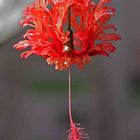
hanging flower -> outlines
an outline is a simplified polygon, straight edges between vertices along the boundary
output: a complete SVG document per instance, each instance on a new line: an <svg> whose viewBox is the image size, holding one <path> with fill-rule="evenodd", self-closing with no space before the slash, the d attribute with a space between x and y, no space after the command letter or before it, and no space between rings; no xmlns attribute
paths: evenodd
<svg viewBox="0 0 140 140"><path fill-rule="evenodd" d="M71 101L71 92L70 67L72 64L76 64L81 68L83 68L85 64L89 63L91 61L91 57L97 55L109 56L109 53L113 53L117 48L110 42L112 41L116 41L121 39L120 35L113 33L109 33L110 29L116 31L115 25L107 23L111 18L111 17L115 15L115 9L110 6L105 5L112 0L102 0L97 4L96 4L90 0L37 0L25 9L23 19L20 23L21 26L30 26L31 28L25 33L23 42L22 40L14 46L18 50L25 50L21 55L21 57L26 59L32 54L40 56L46 59L47 63L52 65L53 64L57 70L63 70L69 68L69 106L70 128L68 134L67 140L81 140L88 137L88 135L84 133L84 129L79 127L79 124L75 123L72 118Z"/></svg>
<svg viewBox="0 0 140 140"><path fill-rule="evenodd" d="M121 39L120 35L113 33L105 32L110 29L116 30L116 27L112 24L107 23L115 13L115 9L110 6L104 6L112 0L102 0L97 4L96 4L90 0L37 0L25 9L23 19L20 24L22 26L30 26L32 29L28 30L24 36L25 41L21 41L14 46L18 50L26 50L21 55L21 57L26 58L32 54L40 56L46 59L49 64L54 64L57 70L62 70L68 68L70 65L75 64L82 68L84 67L84 65L90 62L92 56L99 55L110 56L108 55L116 50L115 46L109 41L116 41ZM65 30L68 23L68 17L67 19L68 11L69 6L71 9L71 13L70 17L71 21L71 27L73 31L72 34L69 30ZM73 48L70 48L67 44L69 43L71 35L73 39Z"/></svg>

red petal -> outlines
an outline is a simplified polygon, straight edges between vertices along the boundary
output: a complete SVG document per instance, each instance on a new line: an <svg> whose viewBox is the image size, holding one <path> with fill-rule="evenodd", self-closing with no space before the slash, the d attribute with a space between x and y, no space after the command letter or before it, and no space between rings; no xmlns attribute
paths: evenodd
<svg viewBox="0 0 140 140"><path fill-rule="evenodd" d="M15 48L18 50L21 50L26 48L30 45L29 44L27 40L23 41L21 41L13 46Z"/></svg>
<svg viewBox="0 0 140 140"><path fill-rule="evenodd" d="M110 41L117 40L121 40L121 38L119 34L102 34L98 36L98 39L104 41Z"/></svg>
<svg viewBox="0 0 140 140"><path fill-rule="evenodd" d="M26 59L27 58L32 54L35 54L35 51L34 50L30 50L30 51L23 52L21 55L21 57Z"/></svg>
<svg viewBox="0 0 140 140"><path fill-rule="evenodd" d="M96 47L98 47L106 51L110 52L114 52L116 49L114 45L113 47L113 44L109 42L104 42L100 44L97 44Z"/></svg>
<svg viewBox="0 0 140 140"><path fill-rule="evenodd" d="M98 10L104 5L110 2L112 0L102 0L97 4L96 9L97 10Z"/></svg>
<svg viewBox="0 0 140 140"><path fill-rule="evenodd" d="M91 56L99 55L108 56L109 58L109 55L106 51L102 50L96 50L89 52L88 55Z"/></svg>
<svg viewBox="0 0 140 140"><path fill-rule="evenodd" d="M111 24L107 25L101 28L104 30L110 29L114 29L116 32L117 29L115 25Z"/></svg>

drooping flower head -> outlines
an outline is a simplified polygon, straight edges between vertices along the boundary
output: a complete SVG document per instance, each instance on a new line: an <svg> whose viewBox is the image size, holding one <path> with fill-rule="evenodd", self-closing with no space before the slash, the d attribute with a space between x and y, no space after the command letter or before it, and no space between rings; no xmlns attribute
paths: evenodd
<svg viewBox="0 0 140 140"><path fill-rule="evenodd" d="M25 9L23 19L20 24L24 27L25 26L31 26L32 28L25 33L24 38L25 40L21 41L14 46L17 50L22 50L26 49L26 51L21 54L21 57L26 58L32 54L40 56L46 59L49 64L54 64L57 70L62 70L68 68L70 65L75 64L82 68L83 66L91 61L91 56L100 55L109 56L109 52L110 53L114 52L116 48L110 41L115 41L121 39L119 35L114 33L110 33L106 32L109 28L110 29L116 30L116 27L112 24L107 23L115 13L115 9L110 6L105 5L112 0L102 0L97 4L96 4L90 0L37 0ZM68 22L70 21L71 30L67 30ZM71 48L68 44L72 43ZM68 14L70 15L69 19L68 18ZM69 6L71 9L69 11Z"/></svg>
<svg viewBox="0 0 140 140"><path fill-rule="evenodd" d="M115 9L110 6L105 5L112 0L102 0L97 4L96 4L90 0L37 0L25 9L23 19L20 24L24 27L24 26L28 26L32 27L26 32L24 36L24 40L17 43L14 47L19 50L25 50L21 55L21 57L26 58L32 54L40 56L44 58L49 64L53 64L57 70L63 70L69 68L69 106L70 128L68 134L67 140L81 140L89 137L84 133L84 129L80 127L78 123L74 123L72 116L71 103L71 94L70 65L75 64L82 68L84 67L84 65L90 62L92 56L99 55L109 56L109 52L110 53L114 52L116 48L110 41L116 41L121 39L120 35L113 33L109 33L110 29L116 31L116 27L112 24L107 23L111 18L111 17L115 15Z"/></svg>

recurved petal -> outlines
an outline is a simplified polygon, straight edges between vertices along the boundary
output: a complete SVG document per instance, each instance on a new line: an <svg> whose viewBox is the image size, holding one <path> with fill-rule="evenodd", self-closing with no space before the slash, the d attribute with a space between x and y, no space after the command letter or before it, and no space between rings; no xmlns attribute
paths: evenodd
<svg viewBox="0 0 140 140"><path fill-rule="evenodd" d="M109 56L109 55L106 51L102 50L93 50L95 51L91 51L87 54L90 56L101 55L110 57Z"/></svg>
<svg viewBox="0 0 140 140"><path fill-rule="evenodd" d="M116 32L117 30L117 29L115 25L113 24L109 24L102 27L103 30L114 29Z"/></svg>
<svg viewBox="0 0 140 140"><path fill-rule="evenodd" d="M104 43L96 44L96 47L101 48L101 49L106 51L109 52L113 52L117 49L116 48L112 43L108 42L102 42Z"/></svg>
<svg viewBox="0 0 140 140"><path fill-rule="evenodd" d="M95 9L96 10L98 11L102 6L110 2L112 0L100 0L100 1L97 5Z"/></svg>
<svg viewBox="0 0 140 140"><path fill-rule="evenodd" d="M36 54L36 51L34 50L28 50L30 51L26 51L21 54L21 58L26 58L24 59L28 58L31 54Z"/></svg>
<svg viewBox="0 0 140 140"><path fill-rule="evenodd" d="M113 34L101 34L98 36L98 40L107 41L112 41L121 40L121 38L119 34L111 33Z"/></svg>
<svg viewBox="0 0 140 140"><path fill-rule="evenodd" d="M21 41L13 46L15 48L18 50L22 50L26 48L30 45L28 41L26 40L22 41Z"/></svg>
<svg viewBox="0 0 140 140"><path fill-rule="evenodd" d="M98 12L95 11L94 16L95 14L95 20L97 21L107 15L110 15L111 16L115 14L115 9L111 7L105 7L103 8Z"/></svg>

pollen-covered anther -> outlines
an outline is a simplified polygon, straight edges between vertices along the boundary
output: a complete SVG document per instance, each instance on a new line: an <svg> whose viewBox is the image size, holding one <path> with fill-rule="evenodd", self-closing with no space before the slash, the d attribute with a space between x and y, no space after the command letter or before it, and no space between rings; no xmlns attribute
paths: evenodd
<svg viewBox="0 0 140 140"><path fill-rule="evenodd" d="M63 52L69 53L72 52L73 49L70 47L66 45L65 45L63 49Z"/></svg>
<svg viewBox="0 0 140 140"><path fill-rule="evenodd" d="M68 65L68 62L66 61L63 63L66 65Z"/></svg>
<svg viewBox="0 0 140 140"><path fill-rule="evenodd" d="M69 49L69 46L64 46L64 51L69 51L70 47Z"/></svg>

